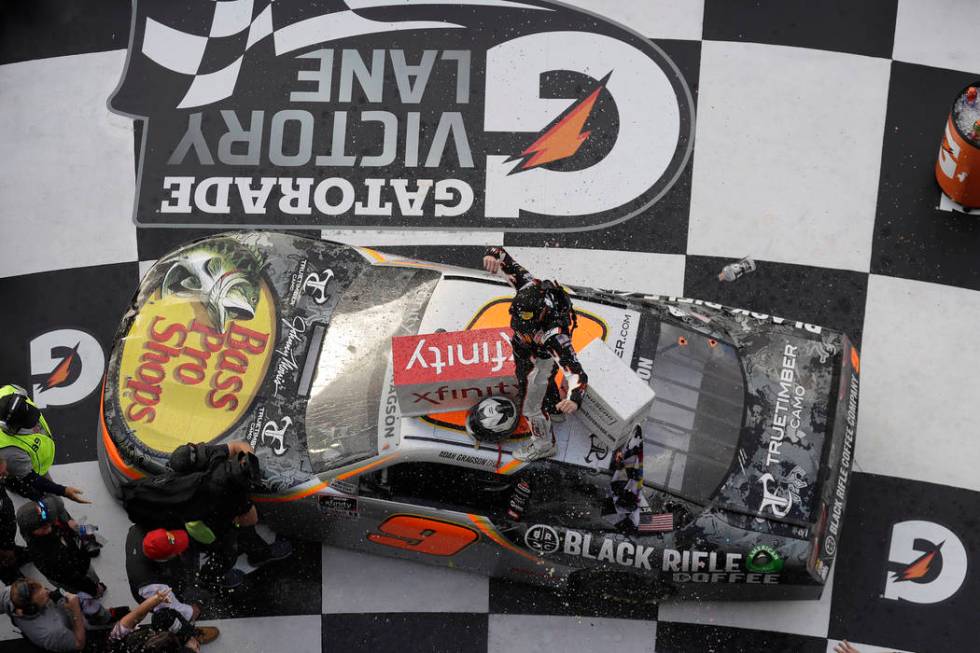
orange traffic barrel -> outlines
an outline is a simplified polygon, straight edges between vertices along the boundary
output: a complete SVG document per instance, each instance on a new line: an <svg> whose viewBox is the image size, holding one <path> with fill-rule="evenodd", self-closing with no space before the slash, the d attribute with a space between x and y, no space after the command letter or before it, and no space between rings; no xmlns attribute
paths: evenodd
<svg viewBox="0 0 980 653"><path fill-rule="evenodd" d="M963 90L954 102L947 121L944 136L935 169L936 178L944 193L955 202L969 208L980 208L980 100L977 96L980 80Z"/></svg>

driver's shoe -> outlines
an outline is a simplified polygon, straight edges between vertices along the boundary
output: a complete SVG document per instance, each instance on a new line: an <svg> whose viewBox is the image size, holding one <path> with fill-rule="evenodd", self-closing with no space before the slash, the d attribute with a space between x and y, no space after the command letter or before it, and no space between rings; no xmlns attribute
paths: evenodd
<svg viewBox="0 0 980 653"><path fill-rule="evenodd" d="M513 453L513 458L523 462L528 462L550 457L557 453L557 447L554 441L549 437L545 437L541 438L533 437L530 442Z"/></svg>

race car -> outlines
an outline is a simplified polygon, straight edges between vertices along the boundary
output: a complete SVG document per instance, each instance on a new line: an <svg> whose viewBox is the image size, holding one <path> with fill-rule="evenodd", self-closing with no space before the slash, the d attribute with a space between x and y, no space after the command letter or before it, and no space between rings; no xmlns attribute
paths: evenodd
<svg viewBox="0 0 980 653"><path fill-rule="evenodd" d="M568 286L577 318L571 341L578 352L599 338L622 360L624 374L635 374L656 392L653 407L624 447L641 445L642 477L635 528L624 528L613 506L615 470L622 468L623 450L609 450L575 413L554 426L559 452L552 458L523 463L511 456L529 434L523 428L498 446L478 442L466 430L466 410L403 417L392 371L392 337L494 328L508 334L512 290L502 279L478 270L431 263L290 234L267 232L231 232L197 240L159 259L145 275L117 333L107 368L100 411L99 460L105 483L118 497L121 482L162 471L171 451L185 442L249 441L261 461L264 483L254 497L264 522L288 536L531 583L565 588L606 586L643 595L731 599L820 598L839 540L855 437L860 359L847 335L815 325L694 300Z"/></svg>

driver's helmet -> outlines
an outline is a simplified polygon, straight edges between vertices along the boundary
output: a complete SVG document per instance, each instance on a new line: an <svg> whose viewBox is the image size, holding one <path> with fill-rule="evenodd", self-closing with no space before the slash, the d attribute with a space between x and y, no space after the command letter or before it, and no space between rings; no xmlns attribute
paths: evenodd
<svg viewBox="0 0 980 653"><path fill-rule="evenodd" d="M515 402L504 396L492 396L484 399L470 409L467 416L466 425L467 432L479 441L487 443L496 443L511 436L517 428L520 417Z"/></svg>
<svg viewBox="0 0 980 653"><path fill-rule="evenodd" d="M518 291L513 300L509 310L511 317L511 327L515 332L524 333L532 332L541 327L550 312L554 310L554 303L549 294L542 284L535 282Z"/></svg>
<svg viewBox="0 0 980 653"><path fill-rule="evenodd" d="M23 430L31 430L37 425L41 415L40 410L29 402L25 394L17 392L0 397L0 424L8 433L15 434Z"/></svg>

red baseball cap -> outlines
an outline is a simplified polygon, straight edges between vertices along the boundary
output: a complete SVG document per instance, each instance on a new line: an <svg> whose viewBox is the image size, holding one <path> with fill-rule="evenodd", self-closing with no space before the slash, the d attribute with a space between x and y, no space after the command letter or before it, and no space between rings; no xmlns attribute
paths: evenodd
<svg viewBox="0 0 980 653"><path fill-rule="evenodd" d="M152 560L164 560L180 554L189 547L189 536L185 530L168 530L160 528L149 532L143 539L142 548L146 557Z"/></svg>

